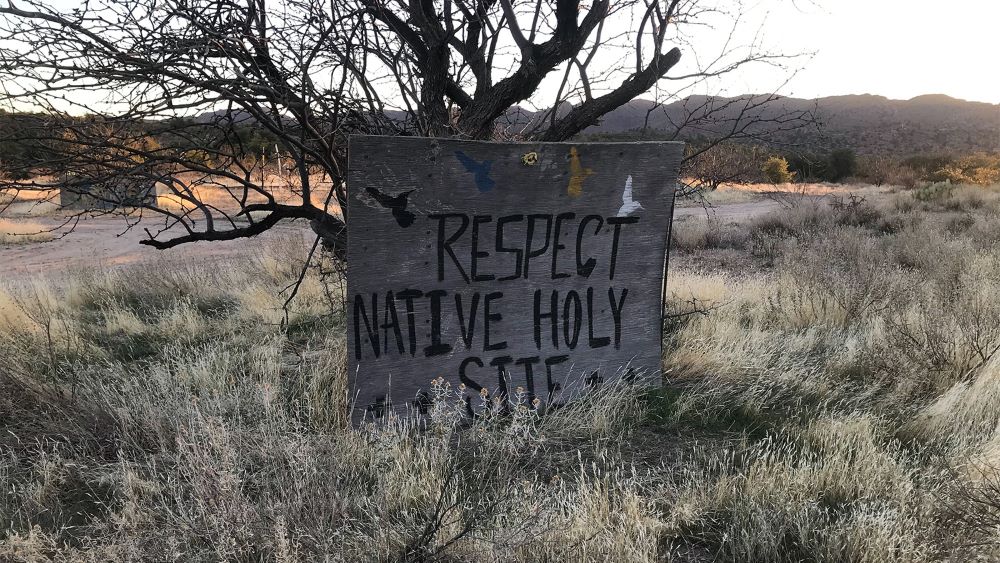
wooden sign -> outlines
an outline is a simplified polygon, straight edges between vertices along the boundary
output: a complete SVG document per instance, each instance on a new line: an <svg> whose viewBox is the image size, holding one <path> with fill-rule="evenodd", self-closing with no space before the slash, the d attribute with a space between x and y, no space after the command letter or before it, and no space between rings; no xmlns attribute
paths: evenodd
<svg viewBox="0 0 1000 563"><path fill-rule="evenodd" d="M389 409L424 408L431 381L442 376L457 388L461 383L477 405L479 395L504 396L521 386L530 400L557 401L576 391L621 378L657 377L661 369L661 320L665 246L673 210L673 195L684 146L680 143L495 143L409 137L352 137L349 146L348 298L349 368L357 418L383 416Z"/></svg>

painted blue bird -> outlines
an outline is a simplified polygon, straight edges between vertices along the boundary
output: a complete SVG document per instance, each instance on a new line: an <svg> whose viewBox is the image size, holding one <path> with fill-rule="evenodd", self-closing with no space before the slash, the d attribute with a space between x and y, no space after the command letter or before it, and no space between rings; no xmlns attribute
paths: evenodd
<svg viewBox="0 0 1000 563"><path fill-rule="evenodd" d="M479 162L471 158L462 151L455 151L455 155L469 173L474 175L475 182L479 192L483 193L491 191L495 185L495 181L489 176L493 162L492 160L486 160Z"/></svg>

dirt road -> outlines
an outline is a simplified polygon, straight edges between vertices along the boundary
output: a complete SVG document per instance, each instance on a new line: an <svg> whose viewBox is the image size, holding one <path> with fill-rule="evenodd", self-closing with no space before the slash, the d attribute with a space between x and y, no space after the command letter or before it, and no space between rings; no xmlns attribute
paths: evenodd
<svg viewBox="0 0 1000 563"><path fill-rule="evenodd" d="M676 208L674 215L675 219L690 217L712 218L724 222L738 222L747 220L782 208L777 202L769 200L759 200L750 202L719 205L711 207L693 206Z"/></svg>

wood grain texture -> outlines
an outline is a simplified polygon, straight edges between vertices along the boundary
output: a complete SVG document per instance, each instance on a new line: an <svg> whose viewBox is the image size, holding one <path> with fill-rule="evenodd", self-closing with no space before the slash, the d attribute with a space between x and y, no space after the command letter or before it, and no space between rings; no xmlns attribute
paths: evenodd
<svg viewBox="0 0 1000 563"><path fill-rule="evenodd" d="M381 415L388 404L397 409L413 408L435 377L444 377L456 387L464 382L475 404L482 387L492 396L523 387L531 398L554 402L578 390L623 377L657 377L661 371L663 261L678 169L683 151L682 143L495 143L423 138L358 136L351 139L349 152L348 296L349 368L355 400L355 417Z"/></svg>

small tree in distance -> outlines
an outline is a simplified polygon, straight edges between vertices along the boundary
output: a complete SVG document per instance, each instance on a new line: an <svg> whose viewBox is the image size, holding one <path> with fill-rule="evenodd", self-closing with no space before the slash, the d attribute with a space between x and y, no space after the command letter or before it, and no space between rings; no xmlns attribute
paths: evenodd
<svg viewBox="0 0 1000 563"><path fill-rule="evenodd" d="M832 151L830 155L827 168L829 181L838 183L856 174L857 170L857 161L856 156L853 150L844 148Z"/></svg>
<svg viewBox="0 0 1000 563"><path fill-rule="evenodd" d="M862 158L859 164L859 173L863 178L877 187L880 187L888 182L898 167L890 158L884 155L875 155Z"/></svg>
<svg viewBox="0 0 1000 563"><path fill-rule="evenodd" d="M776 185L790 183L794 180L795 173L788 170L788 163L785 158L777 156L771 156L765 163L762 169L765 176L770 183Z"/></svg>
<svg viewBox="0 0 1000 563"><path fill-rule="evenodd" d="M692 147L691 151L695 156L686 160L682 169L682 175L690 184L690 188L697 190L715 191L724 184L749 182L760 175L760 147L730 143L721 143L710 150L702 151Z"/></svg>

